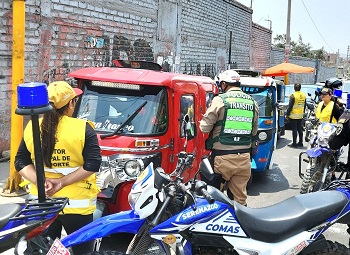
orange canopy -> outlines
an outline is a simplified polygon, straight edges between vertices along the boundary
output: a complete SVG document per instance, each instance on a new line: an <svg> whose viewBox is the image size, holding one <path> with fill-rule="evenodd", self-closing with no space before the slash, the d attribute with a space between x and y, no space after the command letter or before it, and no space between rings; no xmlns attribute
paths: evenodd
<svg viewBox="0 0 350 255"><path fill-rule="evenodd" d="M262 75L265 76L283 76L290 73L310 73L314 72L314 68L301 66L294 64L285 62L269 68L263 71Z"/></svg>

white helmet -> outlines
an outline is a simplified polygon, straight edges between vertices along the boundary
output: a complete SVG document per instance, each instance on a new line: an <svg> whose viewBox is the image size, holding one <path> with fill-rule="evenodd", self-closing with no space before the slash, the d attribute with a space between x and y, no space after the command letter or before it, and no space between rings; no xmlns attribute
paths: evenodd
<svg viewBox="0 0 350 255"><path fill-rule="evenodd" d="M240 76L236 71L232 70L227 70L218 75L219 81L220 83L223 82L229 83L229 85L233 85L240 86Z"/></svg>

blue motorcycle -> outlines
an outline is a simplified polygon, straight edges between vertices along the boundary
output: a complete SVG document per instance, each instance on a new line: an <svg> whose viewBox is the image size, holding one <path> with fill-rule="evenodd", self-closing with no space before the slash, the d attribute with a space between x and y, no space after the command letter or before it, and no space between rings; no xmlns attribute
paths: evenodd
<svg viewBox="0 0 350 255"><path fill-rule="evenodd" d="M347 169L343 167L344 163L338 161L343 152L342 148L338 150L333 150L329 147L328 142L329 137L334 133L341 131L341 125L323 122L319 124L315 133L310 142L310 148L305 152L301 152L299 155L299 176L303 179L300 191L301 194L305 193L314 192L322 189L328 185L331 181L335 179L335 172L341 172L339 178L341 179ZM302 161L308 162L305 173L302 173ZM306 153L307 158L302 159Z"/></svg>
<svg viewBox="0 0 350 255"><path fill-rule="evenodd" d="M334 223L347 223L350 209L350 181L335 181L324 191L295 196L274 205L263 208L249 208L241 205L231 200L216 188L209 186L204 182L197 179L199 171L209 179L214 175L207 158L203 159L195 178L186 183L182 182L181 174L191 165L194 155L183 152L179 156L179 162L175 171L171 175L165 174L161 168L153 169L151 163L138 178L133 186L129 196L129 203L133 209L128 211L106 216L99 219L62 239L62 245L68 247L91 240L105 237L115 233L132 233L134 236L125 254L176 254L180 255L199 254L317 254L350 254L350 250L343 245L326 240L323 234ZM116 251L96 251L90 254L121 254Z"/></svg>
<svg viewBox="0 0 350 255"><path fill-rule="evenodd" d="M59 212L62 211L68 200L67 198L56 198L54 199L48 199L44 202L40 202L36 199L28 199L25 203L1 204L0 207L1 214L0 219L0 253L1 253L15 246L15 255L24 255L45 254L48 250L47 246L52 244L51 240L45 233L46 230L57 217Z"/></svg>

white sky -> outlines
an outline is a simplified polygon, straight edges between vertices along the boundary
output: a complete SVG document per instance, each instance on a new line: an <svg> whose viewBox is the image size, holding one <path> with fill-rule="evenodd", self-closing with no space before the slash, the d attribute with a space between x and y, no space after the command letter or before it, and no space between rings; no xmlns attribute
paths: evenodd
<svg viewBox="0 0 350 255"><path fill-rule="evenodd" d="M339 51L342 56L346 57L348 45L350 46L350 0L291 0L291 19L290 32L291 40L297 41L300 33L304 43L309 43L314 51L323 47L327 52L334 53ZM249 7L252 1L253 13L253 22L265 27L269 28L270 23L267 19L271 20L273 34L273 38L278 34L286 34L287 20L287 14L288 0L235 0Z"/></svg>

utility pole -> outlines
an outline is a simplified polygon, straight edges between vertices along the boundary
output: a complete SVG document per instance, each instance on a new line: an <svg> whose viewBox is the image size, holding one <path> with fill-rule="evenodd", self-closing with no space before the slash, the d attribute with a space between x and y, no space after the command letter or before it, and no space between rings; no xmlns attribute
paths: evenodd
<svg viewBox="0 0 350 255"><path fill-rule="evenodd" d="M291 10L291 0L288 0L287 18L286 38L285 51L285 62L287 63L289 62L290 46L290 28ZM284 83L287 84L289 84L288 75L289 74L286 74L284 79Z"/></svg>
<svg viewBox="0 0 350 255"><path fill-rule="evenodd" d="M345 65L346 67L346 77L344 78L348 79L349 77L349 62L350 58L349 60L350 55L349 57L350 50L350 46L348 46L347 49L347 56Z"/></svg>
<svg viewBox="0 0 350 255"><path fill-rule="evenodd" d="M11 119L10 164L10 173L5 186L2 191L1 196L20 196L27 193L24 189L20 188L19 184L22 180L21 174L20 176L14 166L14 159L22 137L23 129L23 117L15 114L15 110L17 107L17 100L16 93L18 85L24 82L24 67L25 45L25 0L13 0L13 14L12 21L13 25L12 34L13 41L12 48L12 82L11 113Z"/></svg>
<svg viewBox="0 0 350 255"><path fill-rule="evenodd" d="M272 30L272 21L270 19L266 19L264 20L269 22L269 30Z"/></svg>

